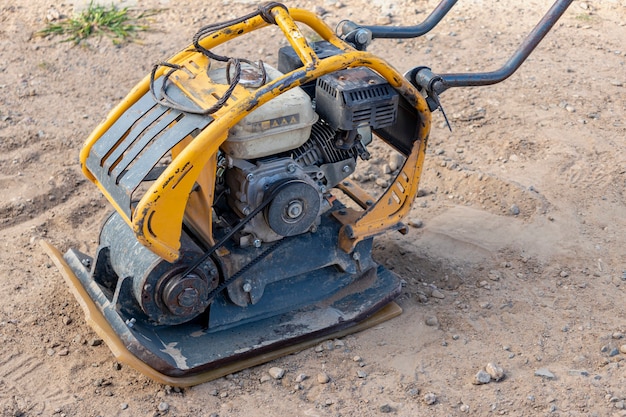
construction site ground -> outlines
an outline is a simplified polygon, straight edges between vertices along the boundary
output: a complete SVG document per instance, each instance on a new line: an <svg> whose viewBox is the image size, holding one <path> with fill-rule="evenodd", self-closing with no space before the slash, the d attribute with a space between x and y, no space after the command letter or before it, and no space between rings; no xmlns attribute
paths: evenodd
<svg viewBox="0 0 626 417"><path fill-rule="evenodd" d="M375 239L375 258L406 282L398 302L405 313L377 327L194 387L181 389L157 384L127 366L121 365L85 322L81 308L38 242L43 238L64 251L73 247L90 254L96 250L99 228L112 207L81 172L77 156L84 140L103 118L154 65L188 45L199 27L245 14L257 6L252 2L138 1L138 10L163 9L149 20L153 31L139 34L138 41L117 46L107 38L93 38L79 46L33 35L55 17L72 14L73 4L45 0L0 2L0 393L0 416L382 416L626 416L626 142L626 3L622 0L574 3L523 66L509 80L491 87L450 89L440 97L453 131L447 129L441 112L433 113L433 127L418 197L407 221L411 228L406 236L393 232ZM472 0L459 3L433 32L413 40L375 40L370 49L403 72L415 66L428 66L438 73L495 70L502 65L550 6L550 0ZM342 19L372 24L417 24L438 4L432 0L313 1L297 0L286 4L320 12L332 28ZM371 161L361 162L355 180L374 194L383 189L397 160L386 147L374 142ZM276 65L277 48L284 45L275 27L262 30L227 53ZM475 385L475 378L490 362L502 368L503 379Z"/></svg>

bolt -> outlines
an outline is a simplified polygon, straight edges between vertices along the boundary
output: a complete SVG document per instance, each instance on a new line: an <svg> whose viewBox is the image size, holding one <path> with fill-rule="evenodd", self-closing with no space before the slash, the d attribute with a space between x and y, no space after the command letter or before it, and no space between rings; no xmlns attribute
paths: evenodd
<svg viewBox="0 0 626 417"><path fill-rule="evenodd" d="M351 171L351 169L349 165L346 165L342 167L342 172L347 173Z"/></svg>
<svg viewBox="0 0 626 417"><path fill-rule="evenodd" d="M354 252L352 256L352 259L356 261L359 261L361 257L359 252Z"/></svg>
<svg viewBox="0 0 626 417"><path fill-rule="evenodd" d="M370 206L374 204L374 201L370 199L369 199L365 201L366 205Z"/></svg>
<svg viewBox="0 0 626 417"><path fill-rule="evenodd" d="M293 163L289 163L286 168L288 173L294 173L296 170L296 165Z"/></svg>
<svg viewBox="0 0 626 417"><path fill-rule="evenodd" d="M242 288L244 292L249 293L251 292L252 288L251 284L246 282L243 286Z"/></svg>
<svg viewBox="0 0 626 417"><path fill-rule="evenodd" d="M359 29L355 35L355 41L358 43L363 45L369 43L370 39L370 34L367 30Z"/></svg>
<svg viewBox="0 0 626 417"><path fill-rule="evenodd" d="M90 268L91 264L91 262L90 260L85 258L81 260L81 264L87 268Z"/></svg>
<svg viewBox="0 0 626 417"><path fill-rule="evenodd" d="M249 207L247 206L242 209L242 213L247 216L251 211Z"/></svg>
<svg viewBox="0 0 626 417"><path fill-rule="evenodd" d="M293 201L295 202L290 203L287 209L287 214L291 219L295 219L299 217L302 213L303 212L303 208L302 203L298 201Z"/></svg>
<svg viewBox="0 0 626 417"><path fill-rule="evenodd" d="M262 243L262 241L260 239L256 238L253 241L253 246L257 248L260 248Z"/></svg>
<svg viewBox="0 0 626 417"><path fill-rule="evenodd" d="M249 172L246 176L246 180L251 181L253 181L254 177L254 174L250 173Z"/></svg>
<svg viewBox="0 0 626 417"><path fill-rule="evenodd" d="M199 294L197 290L193 288L186 288L178 295L177 300L179 305L186 308L193 307L197 303Z"/></svg>

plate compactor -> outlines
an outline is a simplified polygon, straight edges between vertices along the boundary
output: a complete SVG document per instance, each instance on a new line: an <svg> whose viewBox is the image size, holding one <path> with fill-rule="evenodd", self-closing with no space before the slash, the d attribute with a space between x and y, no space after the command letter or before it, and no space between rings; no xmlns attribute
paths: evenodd
<svg viewBox="0 0 626 417"><path fill-rule="evenodd" d="M432 29L456 3L444 0L421 24L411 27L364 26L345 20L334 32L312 13L269 2L244 17L200 28L191 45L153 69L89 136L79 156L84 175L98 187L115 209L100 230L99 245L93 257L72 249L63 255L44 241L44 246L59 268L85 312L88 321L119 359L159 382L181 386L197 384L351 332L358 331L400 314L401 310L392 300L401 292L401 279L372 259L373 237L390 230L407 231L402 222L416 196L431 124L431 112L441 108L439 94L451 87L485 85L500 82L515 72L572 1L557 1L500 71L466 74L437 74L427 67L416 67L404 75L365 49L374 38L404 38L420 36ZM374 139L403 155L404 162L386 190L376 199L349 179L360 160L370 159L369 145ZM290 44L280 49L276 68L262 62L226 57L211 51L219 45L223 49L252 32L275 24ZM309 42L297 24L306 24L320 41Z"/></svg>

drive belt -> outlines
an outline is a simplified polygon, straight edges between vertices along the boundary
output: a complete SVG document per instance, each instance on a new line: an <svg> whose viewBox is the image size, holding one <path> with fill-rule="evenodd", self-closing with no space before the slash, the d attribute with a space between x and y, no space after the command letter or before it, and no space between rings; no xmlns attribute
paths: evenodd
<svg viewBox="0 0 626 417"><path fill-rule="evenodd" d="M298 180L289 180L281 183L272 189L271 191L258 206L251 211L247 216L242 219L212 247L205 252L185 270L182 276L183 278L189 274L207 260L211 256L258 214L287 186ZM271 246L251 261L209 293L208 297L209 301L222 291L235 280L238 278L250 268L266 257L270 253L278 247L287 238L283 238Z"/></svg>

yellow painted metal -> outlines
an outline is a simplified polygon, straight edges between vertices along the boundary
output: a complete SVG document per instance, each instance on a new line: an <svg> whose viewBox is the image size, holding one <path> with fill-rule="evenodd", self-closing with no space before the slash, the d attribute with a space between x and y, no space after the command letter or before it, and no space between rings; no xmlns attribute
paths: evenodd
<svg viewBox="0 0 626 417"><path fill-rule="evenodd" d="M81 152L81 161L85 175L96 184L135 232L139 241L158 255L172 263L178 258L182 225L188 204L201 204L196 212L206 209L213 195L208 189L198 203L188 199L200 177L205 184L215 183L215 156L228 135L228 131L245 116L266 102L290 89L329 73L348 68L363 66L380 73L420 114L421 134L398 177L378 201L362 213L355 222L345 225L341 233L340 242L342 248L348 252L360 241L395 226L408 211L416 193L431 121L428 107L423 97L403 76L384 60L368 52L354 50L335 35L331 29L312 13L297 9L286 11L281 7L275 7L271 12L285 36L305 65L304 71L298 70L284 75L251 93L240 87L235 90L234 97L213 116L215 120L184 146L178 147L171 163L143 196L129 219L113 198L88 170L85 163L91 148L97 141L128 108L149 90L149 77L144 78L112 112L87 140ZM209 64L208 59L191 48L186 48L167 62L187 67L185 71L179 71L170 78L199 105L205 108L216 101L214 93L221 97L222 89L211 91L199 88ZM203 48L210 49L268 25L259 15L240 23L236 24L200 41ZM341 49L344 53L319 60L297 26L298 21L312 28L323 38ZM166 69L161 68L155 73L158 78ZM210 211L205 214L210 219Z"/></svg>

